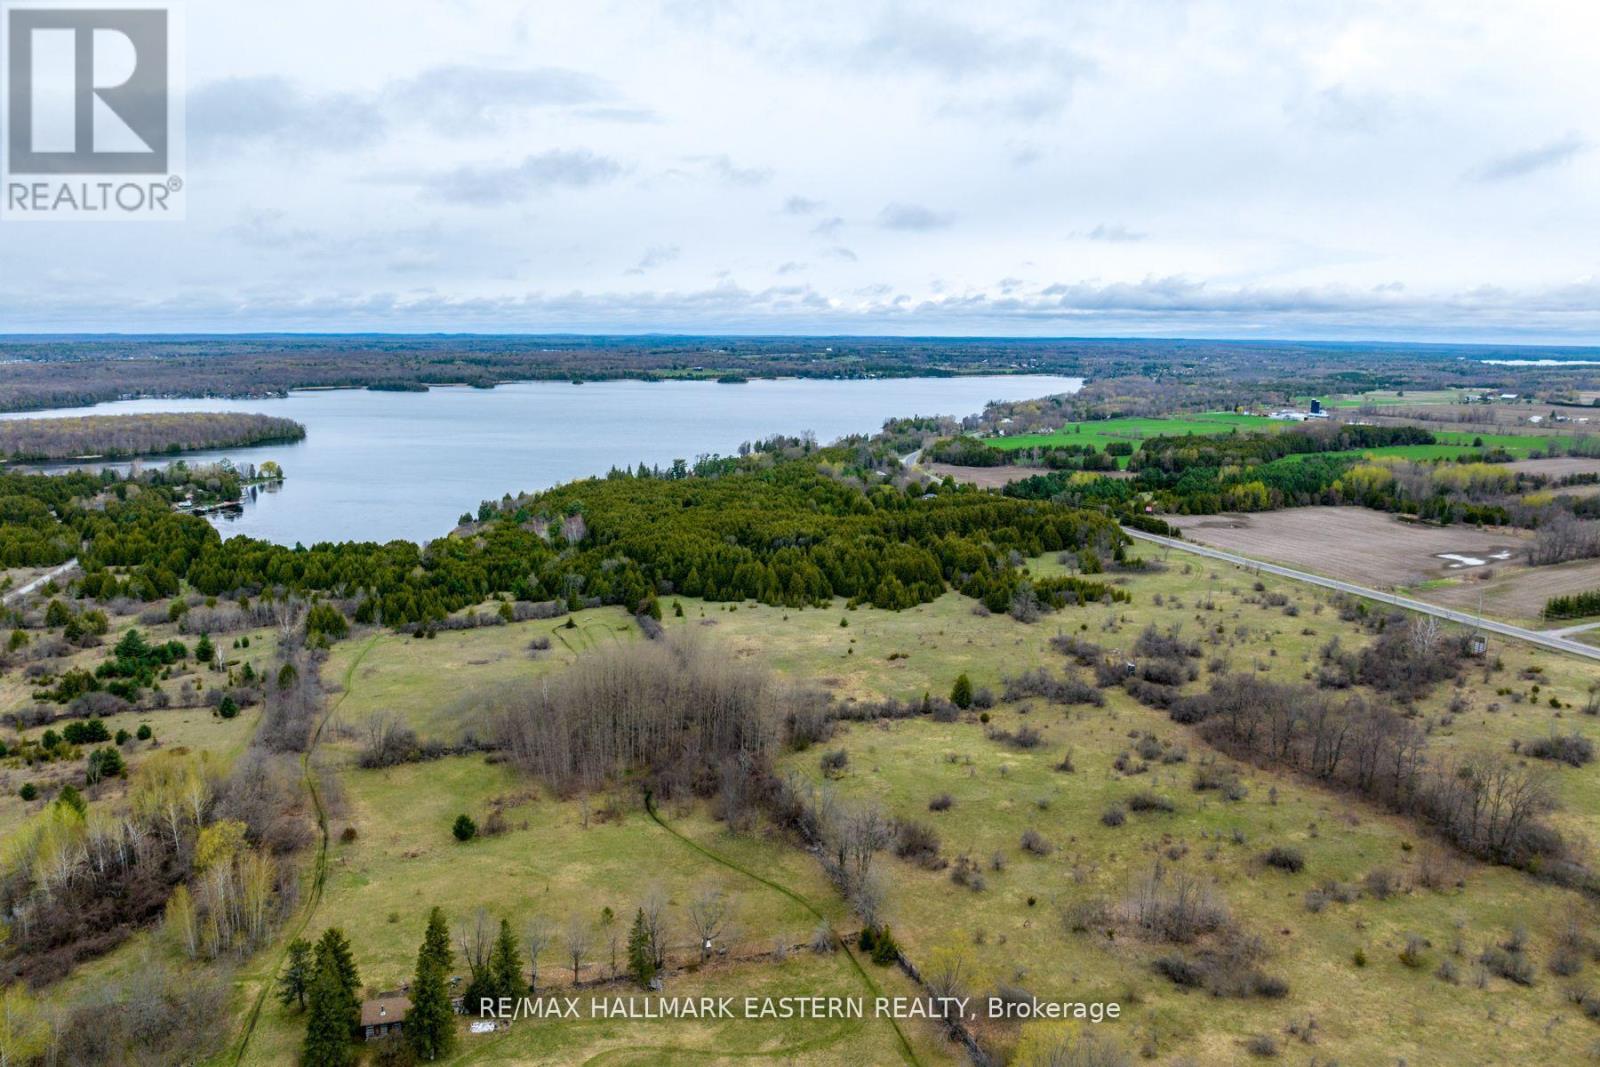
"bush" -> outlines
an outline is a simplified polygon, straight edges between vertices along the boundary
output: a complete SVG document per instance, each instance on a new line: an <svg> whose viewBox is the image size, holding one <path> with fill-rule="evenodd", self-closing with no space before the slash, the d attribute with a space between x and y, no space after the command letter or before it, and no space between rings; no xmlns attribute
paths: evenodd
<svg viewBox="0 0 1600 1067"><path fill-rule="evenodd" d="M1566 763L1574 767L1580 767L1594 761L1594 743L1576 732L1566 736L1553 735L1524 742L1519 748L1523 754L1536 758Z"/></svg>
<svg viewBox="0 0 1600 1067"><path fill-rule="evenodd" d="M896 822L894 828L894 851L897 856L931 869L936 869L943 864L939 857L940 841L936 832L926 824L910 820Z"/></svg>
<svg viewBox="0 0 1600 1067"><path fill-rule="evenodd" d="M1280 1053L1280 1042L1274 1035L1259 1033L1252 1036L1246 1043L1247 1050L1254 1056L1265 1058L1277 1057Z"/></svg>
<svg viewBox="0 0 1600 1067"><path fill-rule="evenodd" d="M1050 855L1053 851L1053 845L1036 830L1029 828L1021 834L1020 845L1023 850L1031 854L1042 857Z"/></svg>
<svg viewBox="0 0 1600 1067"><path fill-rule="evenodd" d="M36 799L38 795L38 789L33 783L29 782L23 784L17 793L20 799L26 802L30 802Z"/></svg>
<svg viewBox="0 0 1600 1067"><path fill-rule="evenodd" d="M950 700L956 707L965 710L971 707L973 703L973 688L968 674L962 673L955 681L951 694Z"/></svg>
<svg viewBox="0 0 1600 1067"><path fill-rule="evenodd" d="M150 741L153 737L153 731L149 724L141 724L136 731L135 736L138 740L145 741Z"/></svg>
<svg viewBox="0 0 1600 1067"><path fill-rule="evenodd" d="M1367 874L1363 881L1363 887L1367 894L1380 901L1386 900L1399 890L1399 880L1397 875L1392 871L1386 868L1376 868Z"/></svg>
<svg viewBox="0 0 1600 1067"><path fill-rule="evenodd" d="M954 805L954 799L950 793L942 793L931 799L928 806L930 811L937 812L943 812L948 810Z"/></svg>
<svg viewBox="0 0 1600 1067"><path fill-rule="evenodd" d="M458 842L467 842L477 835L477 825L468 814L462 813L456 819L452 827L452 833Z"/></svg>
<svg viewBox="0 0 1600 1067"><path fill-rule="evenodd" d="M1128 808L1137 813L1157 812L1162 813L1173 813L1176 809L1174 804L1166 798L1148 791L1142 791L1135 794L1128 799Z"/></svg>
<svg viewBox="0 0 1600 1067"><path fill-rule="evenodd" d="M845 750L839 749L825 753L820 760L820 768L824 775L831 778L841 776L847 767L849 759L848 754Z"/></svg>
<svg viewBox="0 0 1600 1067"><path fill-rule="evenodd" d="M1126 811L1121 805L1113 804L1102 813L1101 820L1102 824L1108 827L1120 827L1126 822Z"/></svg>
<svg viewBox="0 0 1600 1067"><path fill-rule="evenodd" d="M1305 861L1303 854L1297 849L1283 846L1277 846L1268 850L1263 857L1264 862L1269 866L1291 873L1297 873L1304 869Z"/></svg>
<svg viewBox="0 0 1600 1067"><path fill-rule="evenodd" d="M880 966L887 966L897 962L899 954L899 947L887 926L874 927L868 926L861 931L858 943L862 952L868 955L872 962Z"/></svg>
<svg viewBox="0 0 1600 1067"><path fill-rule="evenodd" d="M1534 981L1534 968L1523 952L1518 949L1509 949L1504 946L1494 946L1485 950L1477 960L1491 973L1523 986L1531 986Z"/></svg>

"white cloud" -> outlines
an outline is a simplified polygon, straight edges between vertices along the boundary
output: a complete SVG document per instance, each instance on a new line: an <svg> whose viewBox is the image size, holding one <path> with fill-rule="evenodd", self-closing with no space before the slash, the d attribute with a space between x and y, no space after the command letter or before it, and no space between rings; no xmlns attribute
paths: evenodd
<svg viewBox="0 0 1600 1067"><path fill-rule="evenodd" d="M1593 233L1600 224L1600 80L1592 71L1600 8L1573 0L1531 0L1539 14L1492 0L1243 5L1227 0L1129 0L1121 4L857 0L531 5L505 0L420 6L403 21L376 0L198 0L189 23L189 221L166 226L7 227L2 320L10 330L103 328L769 329L1442 336L1589 339L1600 332Z"/></svg>

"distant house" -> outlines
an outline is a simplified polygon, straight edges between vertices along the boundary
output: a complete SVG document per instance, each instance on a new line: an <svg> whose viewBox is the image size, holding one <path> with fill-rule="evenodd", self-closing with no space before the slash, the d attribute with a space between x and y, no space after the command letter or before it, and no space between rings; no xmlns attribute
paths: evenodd
<svg viewBox="0 0 1600 1067"><path fill-rule="evenodd" d="M411 999L400 993L390 993L363 1001L360 1008L360 1025L363 1039L368 1041L393 1035L399 1035L403 1029L403 1024L411 1006Z"/></svg>

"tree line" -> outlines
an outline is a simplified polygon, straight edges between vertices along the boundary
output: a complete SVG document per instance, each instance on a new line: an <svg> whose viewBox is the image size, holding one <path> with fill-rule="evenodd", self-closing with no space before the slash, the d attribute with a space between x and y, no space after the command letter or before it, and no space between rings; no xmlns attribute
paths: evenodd
<svg viewBox="0 0 1600 1067"><path fill-rule="evenodd" d="M186 412L114 415L94 415L56 418L0 420L0 455L15 461L44 461L86 458L115 458L143 456L303 440L305 427L293 420L260 414L221 412Z"/></svg>
<svg viewBox="0 0 1600 1067"><path fill-rule="evenodd" d="M841 476L841 468L857 461L857 450L843 447L794 458L758 450L730 464L709 465L705 476L662 477L623 471L492 504L467 535L442 538L423 546L401 541L280 546L239 536L225 541L208 522L171 509L183 486L114 476L0 476L0 510L24 520L0 533L0 551L25 566L61 562L76 550L83 572L78 591L88 597L152 599L174 595L185 582L204 596L322 594L345 602L357 620L395 625L433 621L495 596L568 605L619 604L635 610L654 596L673 592L718 601L754 600L789 607L823 605L836 597L893 611L933 600L950 588L1006 611L1026 581L1017 561L1049 552L1090 550L1119 558L1128 540L1108 517L1043 501L1009 499L963 487L872 484ZM1097 600L1121 591L1082 577L1039 584L1058 603Z"/></svg>

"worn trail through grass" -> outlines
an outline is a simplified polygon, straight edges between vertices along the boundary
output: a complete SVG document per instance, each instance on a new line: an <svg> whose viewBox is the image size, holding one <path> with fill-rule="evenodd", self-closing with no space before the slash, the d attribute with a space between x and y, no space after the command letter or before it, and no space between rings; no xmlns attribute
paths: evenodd
<svg viewBox="0 0 1600 1067"><path fill-rule="evenodd" d="M232 1061L237 1067L243 1060L266 998L287 954L287 945L306 931L321 899L326 879L329 836L326 813L311 766L311 758L328 722L351 692L355 672L364 658L377 642L381 634L375 634L352 659L342 679L342 692L318 722L302 759L302 769L306 785L314 807L320 838L314 865L311 889L301 915L291 936L271 968L264 976L261 988L257 994Z"/></svg>
<svg viewBox="0 0 1600 1067"><path fill-rule="evenodd" d="M684 844L712 861L759 883L783 895L797 904L820 921L827 921L821 910L807 899L789 888L758 874L706 847L669 825L658 813L651 795L647 793L645 799L646 810L652 820L663 829ZM880 988L845 941L835 935L835 939L842 949L854 971L875 999L883 994ZM887 1020L894 1029L904 1061L914 1067L921 1067L919 1059L897 1020L891 1017Z"/></svg>

